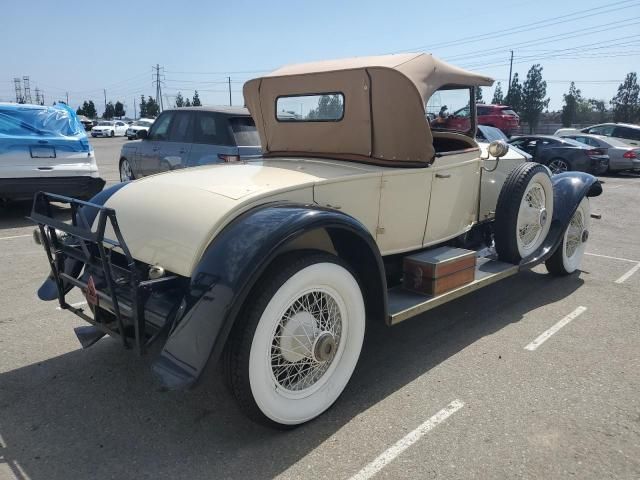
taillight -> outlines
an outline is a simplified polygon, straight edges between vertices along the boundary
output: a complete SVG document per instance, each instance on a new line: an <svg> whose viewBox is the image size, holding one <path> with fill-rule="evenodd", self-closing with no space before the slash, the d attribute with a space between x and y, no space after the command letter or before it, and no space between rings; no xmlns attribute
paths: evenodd
<svg viewBox="0 0 640 480"><path fill-rule="evenodd" d="M638 158L638 155L636 151L632 150L628 150L628 151L624 153L623 157L627 159L634 159Z"/></svg>
<svg viewBox="0 0 640 480"><path fill-rule="evenodd" d="M223 161L227 163L240 161L240 156L236 155L232 155L220 154L217 156Z"/></svg>
<svg viewBox="0 0 640 480"><path fill-rule="evenodd" d="M587 152L587 154L591 157L597 156L601 156L605 155L605 152L601 149L589 149Z"/></svg>

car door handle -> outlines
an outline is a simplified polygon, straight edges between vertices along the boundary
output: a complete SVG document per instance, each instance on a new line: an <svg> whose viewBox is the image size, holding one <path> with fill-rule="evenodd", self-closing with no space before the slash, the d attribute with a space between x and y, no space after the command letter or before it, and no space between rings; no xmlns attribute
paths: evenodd
<svg viewBox="0 0 640 480"><path fill-rule="evenodd" d="M436 178L440 178L444 179L452 177L451 176L451 174L444 174L436 173Z"/></svg>

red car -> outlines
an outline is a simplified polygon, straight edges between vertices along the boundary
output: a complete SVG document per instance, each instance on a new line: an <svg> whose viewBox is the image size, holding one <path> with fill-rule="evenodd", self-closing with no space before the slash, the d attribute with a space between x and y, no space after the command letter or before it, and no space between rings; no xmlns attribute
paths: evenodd
<svg viewBox="0 0 640 480"><path fill-rule="evenodd" d="M492 126L498 128L508 135L514 133L519 126L519 117L516 112L511 109L511 107L502 105L477 105L477 112L478 124L483 125Z"/></svg>
<svg viewBox="0 0 640 480"><path fill-rule="evenodd" d="M511 109L511 107L502 105L493 105L477 104L477 113L478 125L484 125L491 126L499 129L509 136L516 131L519 126L519 117L516 112ZM434 122L432 122L432 126L455 130L465 131L469 129L469 107L465 107L456 111L451 115L443 119L438 119Z"/></svg>

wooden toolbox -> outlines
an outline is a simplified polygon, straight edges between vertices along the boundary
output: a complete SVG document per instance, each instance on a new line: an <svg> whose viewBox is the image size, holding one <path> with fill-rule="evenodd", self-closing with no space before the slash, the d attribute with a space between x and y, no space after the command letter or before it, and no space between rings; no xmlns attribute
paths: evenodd
<svg viewBox="0 0 640 480"><path fill-rule="evenodd" d="M475 281L476 251L450 247L440 247L403 258L403 288L423 294L438 295Z"/></svg>

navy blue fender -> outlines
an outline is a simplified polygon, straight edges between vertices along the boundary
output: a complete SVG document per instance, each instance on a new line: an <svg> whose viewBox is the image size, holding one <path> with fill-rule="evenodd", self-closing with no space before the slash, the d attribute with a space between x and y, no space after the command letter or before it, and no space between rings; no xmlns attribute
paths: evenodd
<svg viewBox="0 0 640 480"><path fill-rule="evenodd" d="M49 301L58 299L58 292L56 284L51 275L50 275L39 288L37 294L41 300ZM123 182L112 186L99 192L88 202L101 206L103 206L110 197L127 184L127 182ZM65 259L64 272L74 277L78 277L84 265L83 263L72 259ZM78 209L79 212L82 211L88 225L91 226L97 216L98 210L83 206ZM73 287L65 284L65 291L68 292ZM34 201L34 210L37 208Z"/></svg>
<svg viewBox="0 0 640 480"><path fill-rule="evenodd" d="M272 203L257 207L235 218L209 245L192 275L186 295L179 309L175 324L161 352L152 366L154 374L164 388L175 390L193 386L209 363L216 361L223 350L230 332L246 301L251 303L250 292L273 259L283 252L288 244L305 233L321 229L327 232L339 256L345 258L354 269L362 286L369 314L387 315L386 279L382 259L372 236L360 222L347 214L315 205L285 204Z"/></svg>
<svg viewBox="0 0 640 480"><path fill-rule="evenodd" d="M547 260L555 251L562 242L564 232L583 198L599 196L602 192L602 185L595 176L581 172L565 172L551 177L554 194L553 216L549 232L544 242L538 250L528 257L522 260L520 264L521 269L531 268Z"/></svg>

